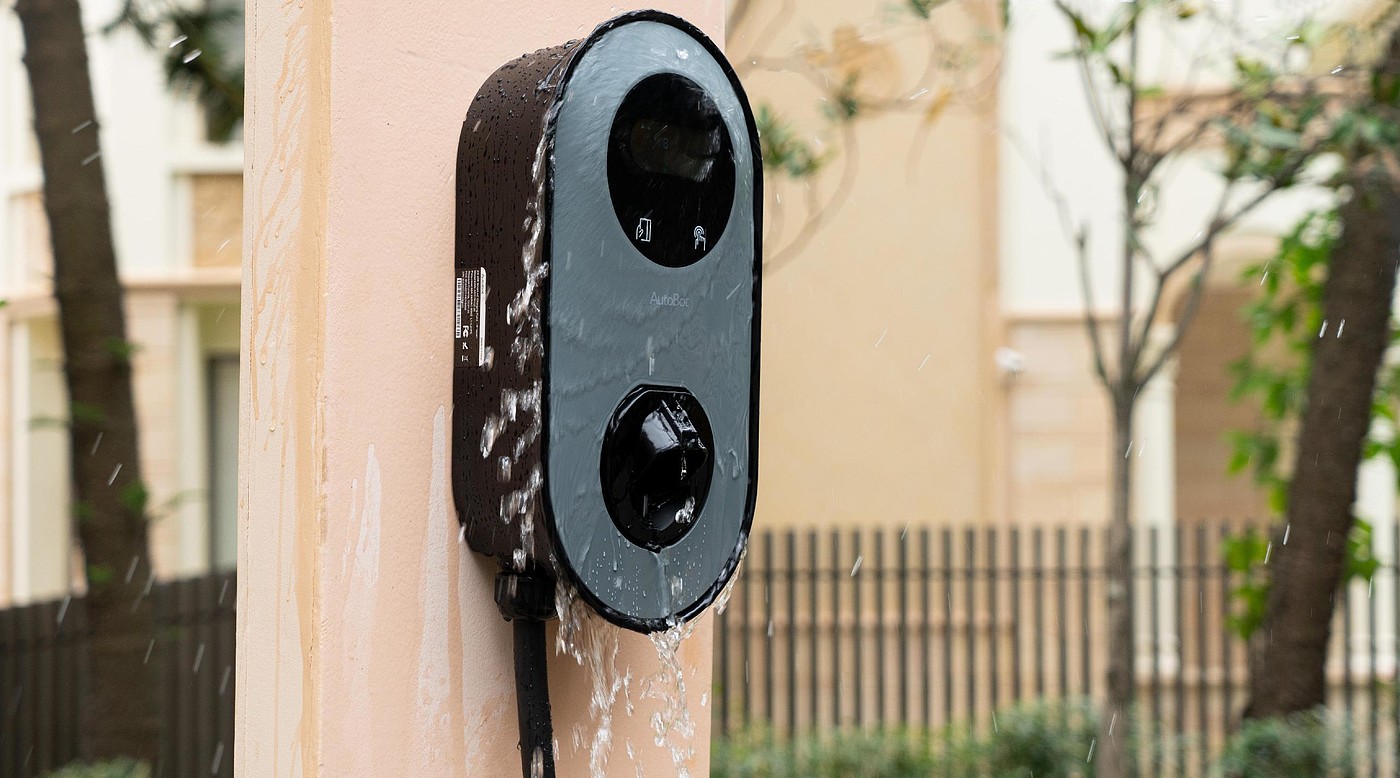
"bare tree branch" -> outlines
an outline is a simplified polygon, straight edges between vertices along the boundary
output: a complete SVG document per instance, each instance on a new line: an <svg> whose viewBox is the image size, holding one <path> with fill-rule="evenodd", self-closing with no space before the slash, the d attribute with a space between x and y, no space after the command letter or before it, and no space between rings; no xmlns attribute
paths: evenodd
<svg viewBox="0 0 1400 778"><path fill-rule="evenodd" d="M1076 49L1075 56L1083 85L1084 92L1089 102L1090 113L1102 139L1111 155L1121 163L1125 160L1124 154L1109 125L1109 120L1100 102L1097 88L1094 84L1087 58Z"/></svg>
<svg viewBox="0 0 1400 778"><path fill-rule="evenodd" d="M755 42L766 43L772 40L783 25L788 22L794 11L794 0L783 0L778 12L754 37ZM736 71L741 77L748 73L763 57L760 53L752 56L734 58L732 63ZM738 17L738 21L742 23L743 17L747 15L749 8L743 8L743 15ZM749 4L744 2L745 7Z"/></svg>
<svg viewBox="0 0 1400 778"><path fill-rule="evenodd" d="M1135 255L1139 225L1139 196L1146 182L1137 173L1138 140L1135 130L1138 120L1138 96L1136 86L1136 73L1139 63L1139 37L1134 16L1127 29L1129 48L1127 67L1129 74L1127 101L1127 146L1120 159L1124 175L1124 254L1122 265L1123 275L1121 289L1118 376L1112 391L1125 392L1141 356L1141 344L1133 345L1131 318L1135 276L1132 259Z"/></svg>
<svg viewBox="0 0 1400 778"><path fill-rule="evenodd" d="M1271 196L1286 185L1278 181L1272 181L1265 184L1261 191L1227 215L1216 217L1207 227L1199 240L1183 251L1159 272L1163 278L1168 277L1190 261L1196 254L1205 250L1222 232L1235 224ZM1307 152L1300 154L1301 160L1290 169L1290 175L1296 174L1303 163L1312 159L1316 152Z"/></svg>
<svg viewBox="0 0 1400 778"><path fill-rule="evenodd" d="M1145 387L1177 350L1184 336L1194 319L1204 292L1206 278L1213 263L1214 253L1214 244L1208 244L1203 250L1203 256L1201 265L1193 276L1189 294L1170 341L1160 350L1146 371L1141 376L1132 378L1132 386L1135 393ZM1147 341L1145 339L1141 347L1145 349Z"/></svg>
<svg viewBox="0 0 1400 778"><path fill-rule="evenodd" d="M1141 320L1141 325L1136 338L1138 351L1142 351L1149 341L1151 329L1158 313L1163 294L1173 275L1184 266L1184 262L1177 261L1165 269L1154 268L1156 272L1156 280L1152 297ZM1235 180L1230 180L1223 189L1212 216L1210 223L1215 224L1220 222L1225 209L1234 190ZM1207 242L1199 249L1184 256L1189 259L1211 250L1212 242Z"/></svg>
<svg viewBox="0 0 1400 778"><path fill-rule="evenodd" d="M764 264L764 275L777 271L790 262L809 244L818 231L814 228L835 214L848 198L849 193L854 185L859 155L853 126L850 121L842 122L843 164L842 176L833 191L815 211L811 211L794 240L768 257Z"/></svg>

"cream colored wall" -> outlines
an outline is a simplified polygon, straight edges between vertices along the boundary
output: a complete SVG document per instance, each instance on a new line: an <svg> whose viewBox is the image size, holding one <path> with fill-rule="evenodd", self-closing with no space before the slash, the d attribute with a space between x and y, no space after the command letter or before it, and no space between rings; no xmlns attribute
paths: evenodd
<svg viewBox="0 0 1400 778"><path fill-rule="evenodd" d="M1230 431L1253 429L1258 423L1257 400L1232 401L1228 398L1235 381L1229 365L1251 351L1250 332L1241 315L1245 305L1255 297L1256 290L1246 286L1210 287L1181 346L1176 386L1176 466L1178 475L1176 501L1182 522L1263 520L1271 516L1264 492L1255 485L1249 472L1231 475L1227 472L1232 452L1227 436Z"/></svg>
<svg viewBox="0 0 1400 778"><path fill-rule="evenodd" d="M194 176L191 180L191 214L194 224L191 262L197 267L238 267L242 256L242 175L231 173Z"/></svg>
<svg viewBox="0 0 1400 778"><path fill-rule="evenodd" d="M180 569L181 529L176 505L180 495L179 463L182 455L178 433L180 371L178 333L179 304L175 295L167 292L127 292L126 300L128 339L138 347L132 361L134 398L140 441L142 474L150 497L149 544L155 569L164 575Z"/></svg>
<svg viewBox="0 0 1400 778"><path fill-rule="evenodd" d="M242 150L234 146L214 149L202 140L190 101L171 96L157 51L153 52L130 31L91 36L88 46L97 110L96 122L77 132L100 132L118 258L128 289L129 338L143 349L135 355L135 390L142 437L142 458L157 514L152 527L152 550L160 576L198 572L200 559L190 559L191 525L171 502L184 491L180 467L186 450L178 434L192 405L180 392L187 387L179 322L183 301L236 297L237 270L237 255L237 219L241 210L237 182ZM68 558L68 466L54 441L65 437L58 431L28 428L32 415L66 417L60 376L54 368L37 366L30 356L57 352L56 334L49 340L55 313L50 291L52 263L26 76L21 61L23 44L16 15L0 13L0 298L8 302L4 324L7 372L5 450L8 485L0 504L3 555L0 559L0 604L66 592L81 582L81 560L72 560L72 581L54 574L51 559ZM84 1L84 23L92 31L107 24L120 13L120 0ZM191 174L231 174L226 176L191 182ZM217 249L231 236L232 251Z"/></svg>
<svg viewBox="0 0 1400 778"><path fill-rule="evenodd" d="M260 0L248 5L243 330L236 763L242 776L509 775L519 770L510 633L491 599L494 565L464 549L447 489L450 337L446 326L452 262L455 157L461 122L471 97L493 69L521 53L578 36L622 8L597 0L505 4L475 0L450 4L288 3ZM564 757L560 775L586 775L585 755L570 743L574 726L595 730L588 699L594 679L568 659L550 662L554 720ZM631 716L616 704L609 774L661 776L676 773L668 754L653 745L650 701L642 700ZM690 773L707 773L709 713L699 699L709 684L710 630L706 619L682 652L697 750ZM640 679L655 673L656 651L646 637L622 633L618 668ZM723 39L723 4L716 0L660 3Z"/></svg>
<svg viewBox="0 0 1400 778"><path fill-rule="evenodd" d="M1107 517L1112 432L1107 400L1093 373L1091 352L1082 320L1071 315L1020 316L1009 323L1011 346L1024 356L1025 371L1011 380L1009 424L1013 458L1009 482L1011 517L1018 522L1057 524L1104 521Z"/></svg>
<svg viewBox="0 0 1400 778"><path fill-rule="evenodd" d="M27 555L28 579L17 583L28 588L16 593L28 599L45 599L63 596L68 592L74 569L70 551L72 523L70 510L67 431L63 424L68 414L63 378L59 335L54 319L34 319L21 326L20 331L27 344L14 355L24 361L17 372L26 378L27 406L17 408L17 422L25 426L18 439L22 441L19 455L26 457L22 502L27 509L28 523L16 550Z"/></svg>
<svg viewBox="0 0 1400 778"><path fill-rule="evenodd" d="M859 121L855 180L848 195L801 255L764 276L760 487L756 529L784 526L980 522L1004 517L1003 396L991 355L1004 342L997 294L995 92L990 84L981 103L954 105L930 127L922 126L917 112ZM834 29L855 24L888 52L868 82L880 89L917 82L922 63L919 43L878 27L888 13L885 3L826 1L797 4L786 21L775 27L768 23L785 3L756 0L743 32L731 44L734 52L760 49L780 58L808 41L829 44ZM755 69L746 74L746 88L754 104L770 104L807 135L823 130L817 95L794 69L777 74ZM772 260L804 218L805 187L770 173L767 221L787 223L779 236L770 229L765 253ZM843 164L837 157L817 186L827 190Z"/></svg>

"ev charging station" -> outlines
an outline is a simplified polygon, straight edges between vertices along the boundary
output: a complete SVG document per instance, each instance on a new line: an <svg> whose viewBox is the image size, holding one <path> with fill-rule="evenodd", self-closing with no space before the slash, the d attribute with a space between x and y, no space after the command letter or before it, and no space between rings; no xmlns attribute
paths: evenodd
<svg viewBox="0 0 1400 778"><path fill-rule="evenodd" d="M746 545L756 494L762 183L760 151L753 114L733 70L717 47L694 26L669 14L646 10L611 19L585 38L527 54L500 67L477 92L462 127L457 169L451 489L469 547L500 562L495 597L503 615L514 623L523 769L528 776L554 774L545 663L543 622L555 613L555 586L567 586L605 619L644 633L671 628L702 613L733 575Z"/></svg>

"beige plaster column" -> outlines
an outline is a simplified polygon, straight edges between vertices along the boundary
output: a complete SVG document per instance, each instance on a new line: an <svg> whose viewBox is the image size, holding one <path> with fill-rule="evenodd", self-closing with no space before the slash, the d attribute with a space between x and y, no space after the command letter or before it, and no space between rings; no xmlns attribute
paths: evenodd
<svg viewBox="0 0 1400 778"><path fill-rule="evenodd" d="M244 264L236 764L241 776L509 776L519 774L510 632L489 596L494 567L462 546L449 490L450 330L455 155L461 123L472 95L496 66L525 52L584 35L598 22L627 8L601 0L464 1L415 3L255 0L248 5ZM626 634L609 678L598 678L566 656L553 657L550 668L561 776L586 776L594 722L591 693L631 671L632 716L619 693L612 699L611 753L605 775L675 775L670 751L655 747L643 680L656 671L656 651L645 637ZM704 623L680 652L695 732L690 774L707 774L710 629ZM667 0L656 5L687 17L722 41L722 0ZM616 636L607 627L596 642L607 650ZM577 726L584 748L573 746Z"/></svg>

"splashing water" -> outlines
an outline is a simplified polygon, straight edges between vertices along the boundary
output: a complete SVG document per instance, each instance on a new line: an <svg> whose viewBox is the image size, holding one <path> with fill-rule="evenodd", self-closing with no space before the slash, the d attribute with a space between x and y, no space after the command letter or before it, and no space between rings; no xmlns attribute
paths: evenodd
<svg viewBox="0 0 1400 778"><path fill-rule="evenodd" d="M559 622L555 640L555 653L567 656L587 672L589 687L588 718L571 729L574 750L587 752L590 776L606 776L615 733L614 715L633 716L637 698L656 702L650 723L656 745L669 751L677 776L688 778L696 750L693 741L697 727L688 706L686 673L678 650L693 631L695 622L670 624L668 629L649 635L658 656L657 673L638 680L620 661L620 631L593 612L568 583L561 570L555 569L555 607ZM543 479L539 464L524 472L527 451L542 436L542 385L537 381L528 388L503 390L498 411L487 419L480 442L482 458L497 455L497 473L504 482L524 475L523 485L502 497L499 516L504 523L518 521L520 543L510 560L518 570L529 564ZM543 357L541 308L549 266L543 251L542 207L549 150L546 132L537 149L532 169L535 191L520 227L528 233L520 257L524 272L524 284L507 306L506 321L515 329L506 364L523 375L532 357ZM680 598L683 588L682 578L662 576L662 597ZM737 578L732 576L713 602L717 612L722 613L732 596ZM648 372L655 371L655 343L647 343ZM693 503L683 508L677 520L692 520ZM732 452L734 478L742 468L737 452ZM531 773L543 762L538 751L531 757ZM494 370L494 355L488 353L485 367ZM635 762L637 757L629 741L626 754ZM612 581L619 589L626 583L620 575ZM552 558L535 562L558 566L558 561ZM552 123L557 102L544 122Z"/></svg>
<svg viewBox="0 0 1400 778"><path fill-rule="evenodd" d="M735 572L725 584L716 597L712 605L717 616L724 613L735 591L738 580L738 576ZM747 543L740 552L739 559L735 566L741 566L748 550Z"/></svg>
<svg viewBox="0 0 1400 778"><path fill-rule="evenodd" d="M573 732L574 749L588 749L590 775L605 776L612 743L614 711L620 698L624 714L630 716L635 708L631 698L632 674L630 669L620 673L618 667L620 644L617 630L603 623L578 597L572 588L561 583L556 589L556 610L560 623L556 638L556 653L572 657L578 665L587 669L590 683L589 719L593 729L591 737L586 736L583 723L575 725Z"/></svg>
<svg viewBox="0 0 1400 778"><path fill-rule="evenodd" d="M690 778L689 765L695 754L694 742L695 724L687 703L685 670L679 654L680 646L693 632L695 620L650 634L650 639L657 652L659 668L657 674L643 681L641 698L658 700L659 708L650 718L656 746L668 749L678 778Z"/></svg>

